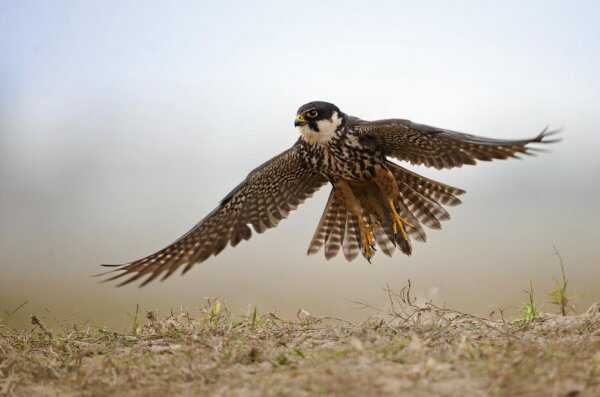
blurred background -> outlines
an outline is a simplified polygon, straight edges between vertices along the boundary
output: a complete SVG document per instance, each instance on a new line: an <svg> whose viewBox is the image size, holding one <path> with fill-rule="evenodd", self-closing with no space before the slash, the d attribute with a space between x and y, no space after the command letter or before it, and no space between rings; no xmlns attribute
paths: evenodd
<svg viewBox="0 0 600 397"><path fill-rule="evenodd" d="M166 313L171 309L200 307L205 297L219 297L241 315L256 304L260 311L276 310L291 318L300 307L314 314L360 319L370 315L353 301L384 305L384 286L400 289L411 278L419 297L481 315L498 308L516 311L527 298L523 291L532 279L538 302L551 311L548 294L560 272L553 245L564 255L571 290L580 311L600 298L600 253L598 223L600 212L600 106L600 3L595 1L421 2L246 2L10 1L0 2L0 316L11 325L25 325L31 312L58 321L85 321L92 325L125 326L137 306ZM400 117L427 124L499 138L530 137L547 125L564 128L563 141L538 157L439 171L413 167L427 176L468 190L462 205L451 209L452 218L441 231L429 231L427 244L416 244L413 257L377 255L371 265L360 258L351 263L304 255L330 188L323 189L279 226L196 267L186 275L140 288L98 285L99 264L125 262L159 250L188 230L254 167L291 145L298 138L292 120L299 105L317 98L334 102L345 112L367 119Z"/></svg>

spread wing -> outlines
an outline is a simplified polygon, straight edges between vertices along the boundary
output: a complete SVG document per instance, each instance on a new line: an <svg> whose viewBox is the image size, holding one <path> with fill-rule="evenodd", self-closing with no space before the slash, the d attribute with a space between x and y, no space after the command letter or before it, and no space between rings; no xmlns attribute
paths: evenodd
<svg viewBox="0 0 600 397"><path fill-rule="evenodd" d="M229 244L236 246L240 241L249 239L252 234L250 224L258 234L275 226L303 201L310 196L326 182L325 178L305 165L295 145L252 171L244 180L221 201L220 205L183 236L167 247L147 257L121 265L103 265L117 267L108 273L118 273L104 281L108 281L127 276L118 286L130 283L146 276L142 286L162 275L163 281L179 268L185 265L182 274L188 271L194 264L202 262L212 255L217 255Z"/></svg>
<svg viewBox="0 0 600 397"><path fill-rule="evenodd" d="M385 151L386 155L415 164L438 168L436 169L459 167L465 164L475 165L477 160L488 161L498 159L517 158L519 153L529 155L539 150L526 145L533 143L553 143L560 139L547 139L558 132L545 129L533 138L516 140L506 140L487 138L421 124L401 119L390 119L369 122L353 118L354 127L373 139Z"/></svg>

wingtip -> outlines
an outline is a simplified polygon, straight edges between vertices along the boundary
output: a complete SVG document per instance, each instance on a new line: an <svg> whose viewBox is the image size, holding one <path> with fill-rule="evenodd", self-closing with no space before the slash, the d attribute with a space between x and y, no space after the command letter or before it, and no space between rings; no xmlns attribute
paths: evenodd
<svg viewBox="0 0 600 397"><path fill-rule="evenodd" d="M99 280L98 284L105 284L118 279L124 276L129 273L125 267L130 263L126 263L124 264L102 264L99 266L103 267L112 268L109 270L94 274L91 275L91 277L104 277L108 275L113 274L112 276ZM114 286L119 287L128 283L128 280L124 281Z"/></svg>
<svg viewBox="0 0 600 397"><path fill-rule="evenodd" d="M557 129L549 130L549 126L546 126L532 141L532 143L554 143L562 141L562 138L560 138L546 139L549 137L557 135L563 132L564 130L562 127Z"/></svg>
<svg viewBox="0 0 600 397"><path fill-rule="evenodd" d="M111 282L120 278L127 274L126 272L122 272L120 273L115 275L101 280L100 279L99 284L105 284ZM117 287L121 286L121 282L120 284L117 284L116 287ZM109 272L104 273L106 274L114 272L113 271ZM117 271L119 270L114 270Z"/></svg>
<svg viewBox="0 0 600 397"><path fill-rule="evenodd" d="M116 285L115 287L119 287L124 286L133 282L137 280L143 276L144 274L141 272L139 272L124 280ZM112 280L116 279L126 275L130 273L126 272L112 278ZM107 281L111 281L110 279ZM144 285L140 285L140 287L142 286Z"/></svg>

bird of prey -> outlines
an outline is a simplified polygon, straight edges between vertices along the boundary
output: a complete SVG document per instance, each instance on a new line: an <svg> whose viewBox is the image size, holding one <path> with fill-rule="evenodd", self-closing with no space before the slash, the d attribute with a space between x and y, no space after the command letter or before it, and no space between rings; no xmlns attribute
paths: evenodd
<svg viewBox="0 0 600 397"><path fill-rule="evenodd" d="M223 198L218 206L184 235L165 248L149 256L121 265L103 265L116 267L108 281L125 277L120 286L143 278L142 286L161 276L163 281L182 266L184 274L195 264L221 252L228 245L235 246L252 236L251 226L257 234L274 227L303 201L328 182L333 186L324 210L308 248L308 254L316 254L323 246L326 259L336 256L341 249L345 258L351 262L360 252L370 262L377 245L385 255L391 256L396 248L408 256L412 253L411 240L426 241L423 225L433 229L440 229L440 222L450 218L445 206L458 205L464 190L424 177L393 162L389 158L439 169L459 167L466 164L473 165L478 161L513 158L520 154L529 155L539 149L528 145L555 142L559 139L547 139L556 132L545 129L534 138L514 140L492 139L416 123L403 119L367 121L345 114L334 104L315 100L300 107L293 122L301 134L293 146L251 171L244 181Z"/></svg>

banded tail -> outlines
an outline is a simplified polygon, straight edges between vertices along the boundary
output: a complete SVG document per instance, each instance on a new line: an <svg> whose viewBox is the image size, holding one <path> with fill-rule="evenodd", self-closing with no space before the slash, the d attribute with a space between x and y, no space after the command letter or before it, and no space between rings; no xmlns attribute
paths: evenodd
<svg viewBox="0 0 600 397"><path fill-rule="evenodd" d="M360 202L368 222L372 225L376 243L385 255L392 256L397 246L406 256L412 253L411 239L426 242L426 235L422 225L435 229L441 229L441 222L451 218L444 206L456 206L462 202L458 197L466 192L464 190L427 178L388 161L386 165L393 175L398 185L400 196L396 198L396 209L399 215L408 221L411 225L407 227L407 239L394 231L389 210L378 188L374 183L362 184L352 184L352 190ZM361 249L361 241L357 218L345 206L342 195L333 188L330 194L323 213L306 254L311 255L316 253L324 246L326 259L332 259L342 249L345 258L350 261L356 258Z"/></svg>

